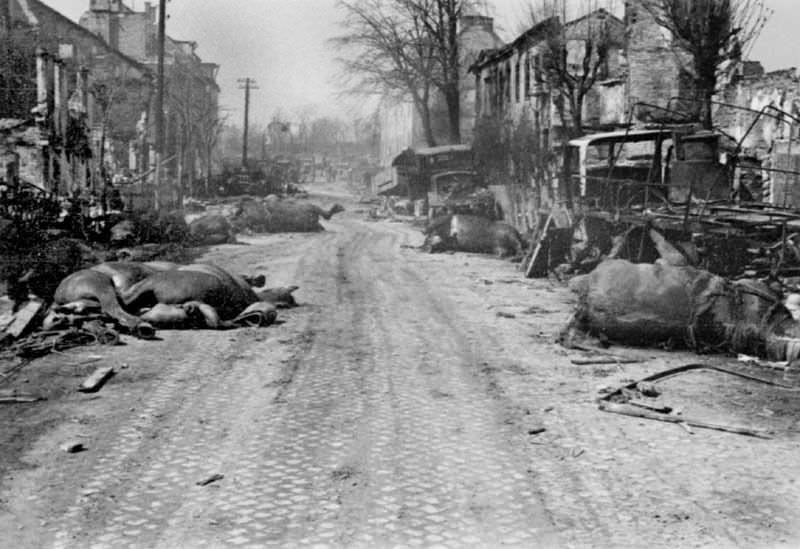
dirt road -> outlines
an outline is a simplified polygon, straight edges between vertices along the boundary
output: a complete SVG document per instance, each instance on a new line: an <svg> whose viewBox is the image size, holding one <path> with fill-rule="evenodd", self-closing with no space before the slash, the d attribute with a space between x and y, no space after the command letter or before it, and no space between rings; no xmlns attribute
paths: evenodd
<svg viewBox="0 0 800 549"><path fill-rule="evenodd" d="M55 390L47 403L0 410L20 458L5 467L0 501L0 545L8 547L480 547L677 547L792 546L800 537L796 434L767 441L708 431L691 435L678 427L599 413L594 404L598 385L636 377L663 366L688 362L688 355L636 351L648 364L580 370L552 340L569 313L569 292L546 281L525 281L508 262L468 255L424 255L409 247L421 243L421 234L405 223L369 222L350 205L350 212L329 222L326 233L244 238L248 245L217 246L202 258L241 272L265 272L271 285L298 284L299 308L282 313L280 326L222 332L162 332L160 342L128 341L126 347L87 349L38 361L21 374L33 384L50 375L54 387L67 386L100 362L117 366L119 372L97 396ZM59 451L60 443L81 440L88 450L74 455Z"/></svg>

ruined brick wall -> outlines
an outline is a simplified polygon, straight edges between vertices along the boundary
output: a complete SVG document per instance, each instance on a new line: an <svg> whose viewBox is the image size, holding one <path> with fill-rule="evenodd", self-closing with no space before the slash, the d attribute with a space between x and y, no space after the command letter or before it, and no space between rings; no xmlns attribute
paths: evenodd
<svg viewBox="0 0 800 549"><path fill-rule="evenodd" d="M152 32L152 27L145 13L131 13L125 15L121 22L118 34L118 43L115 47L127 55L141 62L146 62L149 56L152 52L148 51L149 39Z"/></svg>
<svg viewBox="0 0 800 549"><path fill-rule="evenodd" d="M146 62L154 54L153 47L155 29L148 12L134 12L114 13L103 11L89 11L82 15L79 21L80 25L103 39L112 47L140 62Z"/></svg>
<svg viewBox="0 0 800 549"><path fill-rule="evenodd" d="M758 156L766 154L776 140L797 139L799 127L789 117L781 116L779 110L794 116L800 116L800 79L793 68L759 75L736 77L718 97L728 103L747 108L751 111L760 111L767 107L767 113L782 117L777 119L773 116L758 116L756 113L734 108L717 108L714 113L714 124L738 140L743 140L744 152Z"/></svg>
<svg viewBox="0 0 800 549"><path fill-rule="evenodd" d="M643 6L640 0L627 0L625 4L625 13L628 73L628 100L629 108L640 102L666 107L671 97L692 98L691 81L684 69L690 62L686 55L676 52L671 34L665 29L657 24L651 13ZM636 110L638 117L637 122L646 122L659 121L665 118L665 113L656 109L648 110L640 107ZM688 103L680 108L693 114L697 107ZM678 120L679 117L666 116L667 120ZM678 106L674 102L672 107Z"/></svg>

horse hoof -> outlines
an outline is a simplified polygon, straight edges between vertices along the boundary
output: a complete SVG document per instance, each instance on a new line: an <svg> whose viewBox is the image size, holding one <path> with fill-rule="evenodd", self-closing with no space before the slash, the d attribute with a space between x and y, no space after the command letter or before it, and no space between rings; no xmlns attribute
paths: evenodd
<svg viewBox="0 0 800 549"><path fill-rule="evenodd" d="M134 327L132 331L133 335L139 338L144 339L152 339L155 337L156 331L153 326L146 322L141 322Z"/></svg>

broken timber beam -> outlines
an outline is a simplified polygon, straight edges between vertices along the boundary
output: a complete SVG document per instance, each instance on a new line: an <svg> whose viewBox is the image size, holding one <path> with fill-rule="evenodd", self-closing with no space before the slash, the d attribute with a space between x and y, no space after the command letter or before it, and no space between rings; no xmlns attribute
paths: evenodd
<svg viewBox="0 0 800 549"><path fill-rule="evenodd" d="M546 277L548 267L546 257L544 260L544 265L542 269L542 262L543 260L538 257L545 251L546 242L549 233L550 227L553 222L553 214L551 211L546 220L543 228L541 232L538 236L536 244L525 271L525 278L533 278L537 272L543 272Z"/></svg>
<svg viewBox="0 0 800 549"><path fill-rule="evenodd" d="M760 438L768 439L772 438L769 431L736 426L732 426L707 422L680 416L675 416L648 410L634 405L611 402L603 400L599 404L599 408L603 411L636 417L666 422L722 431Z"/></svg>
<svg viewBox="0 0 800 549"><path fill-rule="evenodd" d="M599 409L607 412L679 424L683 427L691 426L728 432L766 439L772 438L770 431L712 423L680 416L676 416L658 412L636 404L614 402L612 399L621 397L624 390L633 390L641 383L651 383L662 380L687 372L705 369L728 374L759 383L765 384L795 392L799 390L792 386L780 383L767 379L754 376L728 368L706 364L688 364L662 371L626 385L597 400Z"/></svg>
<svg viewBox="0 0 800 549"><path fill-rule="evenodd" d="M611 356L600 356L598 357L589 357L575 358L571 359L571 363L577 365L613 364L626 364L641 363L645 359L626 358Z"/></svg>
<svg viewBox="0 0 800 549"><path fill-rule="evenodd" d="M97 392L102 386L114 373L113 367L99 367L89 377L84 380L78 390L81 392Z"/></svg>
<svg viewBox="0 0 800 549"><path fill-rule="evenodd" d="M44 303L39 300L30 300L23 305L15 315L13 320L4 331L4 335L7 335L14 339L17 339L32 327L33 322L38 318L44 307Z"/></svg>

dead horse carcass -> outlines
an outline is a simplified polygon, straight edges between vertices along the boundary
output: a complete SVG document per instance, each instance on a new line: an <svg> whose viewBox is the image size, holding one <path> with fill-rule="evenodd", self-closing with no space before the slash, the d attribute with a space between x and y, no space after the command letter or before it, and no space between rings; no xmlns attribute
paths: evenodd
<svg viewBox="0 0 800 549"><path fill-rule="evenodd" d="M137 262L106 262L73 273L62 279L54 294L54 305L65 306L87 300L93 302L99 303L100 309L134 334L143 337L153 336L152 326L138 317L129 313L119 301L119 295L138 282L159 271L175 268L174 264L166 262L141 263Z"/></svg>
<svg viewBox="0 0 800 549"><path fill-rule="evenodd" d="M636 264L623 260L602 261L590 274L574 278L570 285L579 297L576 311L562 335L562 341L582 333L606 338L613 342L643 346L667 345L705 350L743 352L779 359L785 359L788 345L800 334L800 328L781 301L781 296L763 283L752 280L731 281L696 268L663 264Z"/></svg>
<svg viewBox="0 0 800 549"><path fill-rule="evenodd" d="M518 231L512 226L505 223L493 221L479 216L463 214L451 214L434 219L429 226L425 229L426 239L423 247L433 252L449 250L478 253L493 253L501 257L516 256L521 255L525 247L524 241Z"/></svg>
<svg viewBox="0 0 800 549"><path fill-rule="evenodd" d="M192 243L196 245L215 245L236 242L236 236L232 225L224 216L217 214L209 214L200 217L192 221L189 225L189 232Z"/></svg>
<svg viewBox="0 0 800 549"><path fill-rule="evenodd" d="M153 274L131 287L120 296L127 309L136 311L158 307L162 310L167 306L182 306L190 304L200 307L208 327L228 327L244 319L260 319L256 322L261 325L271 324L277 316L276 307L272 302L275 297L275 289L257 292L242 278L210 264L193 264ZM297 287L291 287L285 290L290 295Z"/></svg>
<svg viewBox="0 0 800 549"><path fill-rule="evenodd" d="M234 225L241 229L246 228L258 232L276 233L285 232L314 232L323 231L324 227L320 224L320 219L330 220L335 213L344 212L344 207L339 204L334 204L327 211L312 203L289 200L284 200L272 195L265 199L263 203L250 200L241 203L234 217Z"/></svg>

